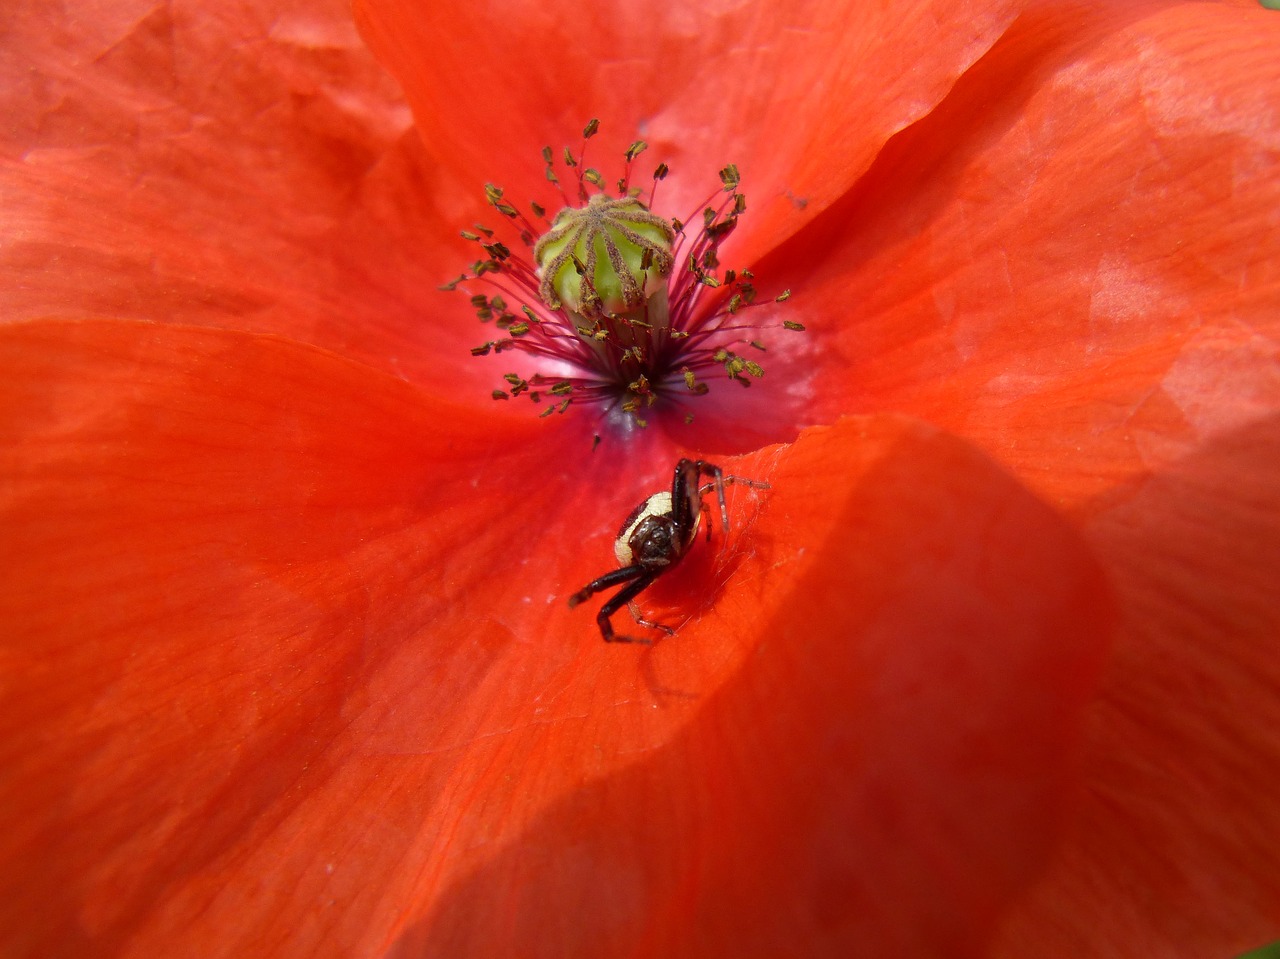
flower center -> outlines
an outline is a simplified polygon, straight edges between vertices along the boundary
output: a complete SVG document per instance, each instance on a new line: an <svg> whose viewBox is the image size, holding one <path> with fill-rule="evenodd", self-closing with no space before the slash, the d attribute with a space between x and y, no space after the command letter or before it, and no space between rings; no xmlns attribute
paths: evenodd
<svg viewBox="0 0 1280 959"><path fill-rule="evenodd" d="M541 274L540 297L552 309L564 307L587 317L622 315L642 305L650 295L666 288L666 278L672 267L671 245L676 235L669 221L649 212L638 200L628 197L616 199L602 193L591 196L586 207L563 209L553 220L550 230L537 241L533 253Z"/></svg>
<svg viewBox="0 0 1280 959"><path fill-rule="evenodd" d="M577 203L560 190L566 206L549 221L544 207L530 202L531 218L504 199L502 189L489 184L485 191L491 206L518 226L521 242L532 249L532 261L515 254L484 225L461 235L479 244L487 255L443 289L468 291L479 318L505 334L471 350L477 356L514 350L541 358L544 370L526 378L517 373L504 373L507 388L493 391L495 400L527 395L536 402L550 401L542 414L563 413L573 405L594 405L620 427L645 426L652 415L674 412L691 422L690 400L710 392L709 380L729 379L744 387L764 375L759 363L737 352L745 348L763 352L766 346L753 336L760 328L742 317L757 302L753 275L745 270L720 272L719 249L747 208L736 166L720 170L721 187L702 204L698 231L651 211L658 184L669 173L665 164L657 166L647 197L630 183L633 162L647 146L638 140L626 152L624 174L611 195L598 171L584 166L585 146L599 125L593 120L584 131L583 147L576 157L566 148L560 161L577 182ZM559 188L560 180L550 147L543 150L547 179ZM800 324L784 322L780 326L799 331ZM471 292L481 283L492 292Z"/></svg>

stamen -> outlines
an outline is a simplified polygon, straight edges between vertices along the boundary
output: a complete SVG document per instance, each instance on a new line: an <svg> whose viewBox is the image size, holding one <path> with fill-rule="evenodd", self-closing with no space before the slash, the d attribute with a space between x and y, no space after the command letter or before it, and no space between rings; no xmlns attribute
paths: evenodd
<svg viewBox="0 0 1280 959"><path fill-rule="evenodd" d="M616 196L607 191L602 173L585 165L586 146L599 130L594 119L584 127L582 144L576 156L567 148L558 156L550 146L541 149L546 179L559 193L565 207L548 222L546 207L530 201L531 218L510 202L498 185L485 184L485 198L532 252L532 259L516 254L483 223L459 232L465 240L478 244L484 256L440 289L466 292L480 322L492 324L502 335L470 350L477 357L517 350L556 364L557 374L504 374L506 388L492 391L495 401L527 395L536 403L545 396L558 398L539 414L564 413L571 405L596 404L604 414L615 410L637 427L646 425L645 409L659 413L712 391L715 379L729 379L745 387L764 376L764 368L734 351L747 346L764 352L757 323L742 318L760 306L751 270L721 269L721 249L748 208L737 166L731 163L718 171L719 185L684 221L652 212L658 185L670 174L666 163L658 163L647 191L630 185L634 163L648 145L635 139L625 151ZM577 183L578 203L569 202L558 165ZM781 328L802 332L803 324L783 319ZM783 303L792 295L788 289L764 303ZM694 415L680 408L685 423Z"/></svg>

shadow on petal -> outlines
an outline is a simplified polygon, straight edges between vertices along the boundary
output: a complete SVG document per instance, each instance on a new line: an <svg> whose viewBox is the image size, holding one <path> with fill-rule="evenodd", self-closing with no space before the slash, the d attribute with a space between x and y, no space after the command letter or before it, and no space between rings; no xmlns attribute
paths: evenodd
<svg viewBox="0 0 1280 959"><path fill-rule="evenodd" d="M1061 520L970 447L910 420L848 419L832 429L807 432L794 446L742 459L733 470L768 477L773 486L754 530L751 550L717 609L654 653L706 641L725 630L752 645L738 673L705 699L678 736L625 769L565 796L448 890L430 915L404 935L391 953L397 959L461 955L583 956L974 955L999 910L1043 867L1073 795L1079 717L1108 645L1110 597L1086 548Z"/></svg>
<svg viewBox="0 0 1280 959"><path fill-rule="evenodd" d="M1233 955L1280 935L1280 877L1274 864L1274 838L1280 834L1280 807L1275 800L1275 770L1280 767L1280 664L1275 645L1280 628L1275 575L1280 566L1280 419L1273 416L1205 443L1204 448L1090 509L1089 539L1106 556L1123 614L1114 655L1089 718L1085 772L1088 798L1047 878L1005 929L998 955L1025 956L1028 949L1050 955L1095 954Z"/></svg>

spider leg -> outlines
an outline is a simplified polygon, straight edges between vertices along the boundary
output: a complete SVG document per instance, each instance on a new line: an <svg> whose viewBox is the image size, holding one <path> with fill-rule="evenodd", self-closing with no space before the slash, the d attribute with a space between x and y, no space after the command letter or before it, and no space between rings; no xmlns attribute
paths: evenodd
<svg viewBox="0 0 1280 959"><path fill-rule="evenodd" d="M702 496L714 489L717 494L722 522L722 530L729 530L728 512L724 490L724 474L719 467L704 461L698 461L695 465L697 474L711 478L711 483L699 487L698 494L700 502ZM710 531L708 522L708 535Z"/></svg>
<svg viewBox="0 0 1280 959"><path fill-rule="evenodd" d="M701 462L696 463L687 459L681 459L678 463L674 474L671 492L671 516L677 530L687 530L694 521L696 512L702 511L701 494L697 484L703 466Z"/></svg>
<svg viewBox="0 0 1280 959"><path fill-rule="evenodd" d="M660 630L671 636L675 635L675 630L664 624L649 620L643 617L640 612L636 603L633 601L628 603L628 608L636 622L640 625L650 628Z"/></svg>
<svg viewBox="0 0 1280 959"><path fill-rule="evenodd" d="M724 487L730 485L739 484L755 489L770 489L769 483L730 474L724 474L719 467L700 461L696 464L698 474L712 478L712 482L701 485L698 490L699 498L714 490L717 494L723 529L727 532L730 528ZM702 510L705 514L708 510L703 502ZM708 539L710 539L710 524L708 524Z"/></svg>
<svg viewBox="0 0 1280 959"><path fill-rule="evenodd" d="M642 644L651 644L650 640L640 639L622 635L615 635L610 619L611 615L623 606L629 604L632 599L653 583L659 574L657 570L642 570L640 575L606 602L597 615L597 622L603 638L607 642L628 642Z"/></svg>
<svg viewBox="0 0 1280 959"><path fill-rule="evenodd" d="M724 486L735 485L742 485L757 489L771 489L770 484L764 481L755 480L731 474L723 474L721 479ZM716 482L703 484L700 488L700 493L704 495L716 488Z"/></svg>
<svg viewBox="0 0 1280 959"><path fill-rule="evenodd" d="M643 576L646 572L646 568L638 565L633 565L614 570L595 579L569 598L568 603L569 607L573 608L596 593L617 585Z"/></svg>

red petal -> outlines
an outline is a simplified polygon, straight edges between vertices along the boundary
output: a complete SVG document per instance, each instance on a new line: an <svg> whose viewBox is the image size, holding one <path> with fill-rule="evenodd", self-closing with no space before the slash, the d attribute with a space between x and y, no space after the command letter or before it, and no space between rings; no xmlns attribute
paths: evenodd
<svg viewBox="0 0 1280 959"><path fill-rule="evenodd" d="M735 527L653 592L653 605L691 618L678 637L651 650L601 644L587 609L568 610L563 597L606 565L611 528L636 496L611 461L577 431L479 417L355 364L277 339L131 323L35 323L0 329L0 387L8 589L2 599L12 691L0 727L11 776L1 862L23 864L0 908L11 944L38 955L91 951L141 955L381 954L392 941L465 934L474 954L674 954L700 948L691 927L765 946L793 927L808 941L967 945L981 937L1002 901L1037 869L1058 826L1079 707L1097 665L1103 619L1093 565L1057 519L974 452L921 426L895 419L853 421L726 467L773 482L772 491L733 490ZM555 864L533 884L518 881L550 856Z"/></svg>
<svg viewBox="0 0 1280 959"><path fill-rule="evenodd" d="M659 749L638 753L633 766L565 797L481 867L400 944L408 955L429 945L445 954L518 952L530 956L974 955L999 907L1037 871L1053 841L1069 788L1077 710L1096 670L1104 627L1099 582L1072 535L1045 509L963 445L908 421L860 419L807 435L791 448L742 460L734 470L771 479L763 510L717 579L724 587L705 617L640 660L640 683L632 699L564 745L527 758L554 766L574 746L608 756L626 739L625 716L634 707L668 711L706 695L687 727ZM726 645L749 653L717 690L697 677Z"/></svg>
<svg viewBox="0 0 1280 959"><path fill-rule="evenodd" d="M638 165L644 183L656 162L666 160L678 174L662 190L682 218L716 187L715 171L731 161L740 165L753 205L738 239L749 260L791 234L847 189L866 168L889 136L928 113L966 68L986 51L1021 5L1013 0L930 0L903 6L847 2L733 3L714 9L673 4L578 3L568 0L504 5L499 16L485 6L408 0L357 0L356 15L372 47L403 84L428 147L471 190L486 178L501 183L517 201L540 198L546 187L537 152L545 145L578 144L576 137L589 117L602 119L602 142L591 148L589 158L613 180L612 165L632 139L643 138L655 147Z"/></svg>
<svg viewBox="0 0 1280 959"><path fill-rule="evenodd" d="M1273 853L1280 822L1274 775L1280 764L1280 664L1274 646L1280 627L1274 572L1280 565L1280 414L1265 423L1218 439L1116 502L1088 530L1111 571L1125 613L1121 642L1091 717L1087 762L1088 800L1045 881L1013 916L997 955L1020 958L1032 950L1047 955L1233 956L1280 936L1280 884Z"/></svg>
<svg viewBox="0 0 1280 959"><path fill-rule="evenodd" d="M788 305L808 322L811 351L838 359L802 368L806 379L816 373L809 414L828 420L851 408L908 411L976 439L1057 502L1079 503L1194 450L1203 439L1269 413L1280 395L1280 177L1276 177L1280 122L1267 93L1280 83L1280 19L1263 10L1187 4L1136 21L1136 10L1112 8L1085 23L1069 9L1023 20L928 119L902 136L830 223L831 236L807 235L787 252L794 269L818 268Z"/></svg>
<svg viewBox="0 0 1280 959"><path fill-rule="evenodd" d="M492 373L477 364L440 362L441 355L467 358L467 348L483 339L473 319L443 328L433 316L450 302L434 288L460 271L465 254L432 188L433 175L399 94L356 35L345 0L287 8L243 2L211 4L80 4L63 16L49 3L27 2L7 17L0 59L0 88L9 91L0 138L0 183L9 230L0 251L0 309L6 319L50 316L115 316L287 334L442 389L461 387L487 398Z"/></svg>
<svg viewBox="0 0 1280 959"><path fill-rule="evenodd" d="M1280 677L1272 650L1280 621L1272 574L1280 558L1280 419L1280 186L1276 153L1280 132L1270 91L1276 88L1280 19L1255 7L1182 4L1142 17L1139 8L1114 8L1087 30L1071 8L1020 24L930 117L895 143L831 227L860 224L823 272L818 291L801 290L814 349L835 351L844 362L816 379L815 400L832 416L849 406L909 410L979 441L1050 499L1078 515L1117 586L1125 616L1121 646L1093 721L1090 801L1052 875L1012 925L1002 954L1222 956L1280 935L1280 879L1265 851L1280 831L1280 809L1272 782L1280 757L1273 730Z"/></svg>
<svg viewBox="0 0 1280 959"><path fill-rule="evenodd" d="M400 749L368 728L391 723L404 704L377 697L401 661L415 663L410 752L449 751L455 707L470 683L492 666L495 624L477 626L484 604L463 601L446 561L484 572L467 545L484 542L491 560L513 528L485 542L485 523L500 504L491 499L457 517L477 472L518 492L520 471L486 455L525 433L432 400L403 384L332 356L269 338L141 324L10 324L3 329L3 435L6 667L23 678L8 694L2 725L10 781L2 862L9 864L1 927L37 956L134 949L138 955L295 954L375 938L406 905L386 875L405 854L405 831L421 824L395 813ZM408 760L425 771L409 799L424 799L430 765Z"/></svg>

